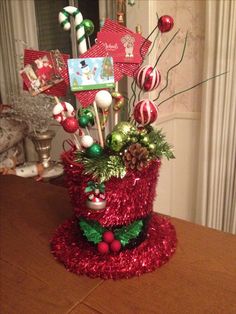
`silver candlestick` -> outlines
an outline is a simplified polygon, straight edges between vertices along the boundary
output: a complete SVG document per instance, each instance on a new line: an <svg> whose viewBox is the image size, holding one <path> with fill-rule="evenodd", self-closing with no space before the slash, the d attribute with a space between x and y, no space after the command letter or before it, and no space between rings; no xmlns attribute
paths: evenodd
<svg viewBox="0 0 236 314"><path fill-rule="evenodd" d="M51 145L52 141L55 136L55 132L52 130L48 130L41 133L42 132L31 132L29 136L33 143L34 143L35 149L37 153L39 158L39 162L43 164L44 168L46 169L50 167L50 161L51 157L50 155L51 149Z"/></svg>

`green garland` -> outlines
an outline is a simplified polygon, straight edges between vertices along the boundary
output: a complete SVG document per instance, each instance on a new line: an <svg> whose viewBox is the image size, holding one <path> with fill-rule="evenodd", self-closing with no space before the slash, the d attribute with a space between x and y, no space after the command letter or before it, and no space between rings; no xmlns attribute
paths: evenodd
<svg viewBox="0 0 236 314"><path fill-rule="evenodd" d="M126 174L126 168L122 156L118 155L105 155L95 158L88 158L84 152L78 151L75 160L76 161L83 164L84 168L83 175L92 175L92 179L102 182L108 181L112 177L123 178ZM146 147L149 151L149 160L165 157L168 159L175 158L172 149L171 145L168 144L165 136L162 132L162 130L155 131L150 125L147 129L148 133L146 135L149 140L147 145L151 143L154 144L154 149L150 150L148 146ZM137 137L136 142L139 143L143 137L139 136L141 138Z"/></svg>
<svg viewBox="0 0 236 314"><path fill-rule="evenodd" d="M142 220L137 220L130 224L131 225L120 227L122 228L114 228L113 231L114 234L116 239L120 241L122 245L123 246L127 245L130 241L131 240L137 238L140 233L142 230L144 224ZM84 234L88 241L92 242L95 244L97 244L102 241L102 237L104 232L110 229L103 227L96 221L90 220L86 220L82 218L82 219L79 220L79 225Z"/></svg>
<svg viewBox="0 0 236 314"><path fill-rule="evenodd" d="M101 182L107 181L113 176L119 178L123 178L126 174L126 169L122 159L120 156L102 156L98 158L87 158L85 154L82 152L78 152L76 161L81 162L84 166L84 172L82 172L86 175L92 175L93 179L97 179Z"/></svg>
<svg viewBox="0 0 236 314"><path fill-rule="evenodd" d="M151 154L152 158L155 157L159 158L166 157L168 160L171 159L175 158L174 154L172 150L172 146L166 142L166 137L164 133L162 133L162 130L158 130L158 131L153 130L149 133L148 134L149 140L150 142L155 144L155 149Z"/></svg>

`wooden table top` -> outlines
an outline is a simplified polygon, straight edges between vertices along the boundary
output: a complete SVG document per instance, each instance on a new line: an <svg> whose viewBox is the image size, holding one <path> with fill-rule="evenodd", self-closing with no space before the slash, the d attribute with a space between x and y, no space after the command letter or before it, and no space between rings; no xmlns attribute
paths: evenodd
<svg viewBox="0 0 236 314"><path fill-rule="evenodd" d="M18 313L27 314L41 313L45 314L70 313L120 313L124 314L137 313L147 314L152 313L228 313L236 313L236 237L232 235L199 226L188 222L173 218L172 222L176 228L178 239L177 251L167 264L153 272L136 278L115 281L111 280L90 279L84 276L78 276L66 271L63 265L54 260L50 252L49 242L56 227L72 214L72 209L66 189L46 183L41 183L13 176L0 176L0 208L1 212L0 229L1 252L0 265L0 312L6 314Z"/></svg>

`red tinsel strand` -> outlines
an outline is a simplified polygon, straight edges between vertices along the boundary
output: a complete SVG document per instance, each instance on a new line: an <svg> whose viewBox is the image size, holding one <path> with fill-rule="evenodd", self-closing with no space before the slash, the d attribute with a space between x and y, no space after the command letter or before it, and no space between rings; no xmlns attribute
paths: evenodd
<svg viewBox="0 0 236 314"><path fill-rule="evenodd" d="M129 224L134 221L145 217L152 211L156 188L156 186L159 170L161 164L160 160L156 160L150 161L149 165L140 172L128 170L126 175L123 179L112 177L109 181L105 182L105 194L107 202L107 205L105 209L100 211L90 210L86 207L86 203L87 195L84 191L88 183L92 178L83 174L83 169L82 165L68 162L70 160L74 160L73 151L62 153L62 159L64 164L65 178L72 203L74 206L74 210L77 217L82 217L95 220L105 227Z"/></svg>
<svg viewBox="0 0 236 314"><path fill-rule="evenodd" d="M93 278L98 277L105 279L117 279L128 278L152 271L166 263L175 251L177 242L175 229L168 219L153 213L148 225L147 232L147 238L137 248L116 253L101 255L94 246L84 240L83 236L79 231L75 219L68 220L57 229L51 241L51 247L52 253L58 261L64 264L67 270L77 274L83 274Z"/></svg>

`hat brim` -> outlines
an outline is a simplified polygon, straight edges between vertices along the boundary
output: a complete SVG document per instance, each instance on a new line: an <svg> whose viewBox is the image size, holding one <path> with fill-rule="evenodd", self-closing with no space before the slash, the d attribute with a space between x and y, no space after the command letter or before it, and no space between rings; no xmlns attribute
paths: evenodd
<svg viewBox="0 0 236 314"><path fill-rule="evenodd" d="M152 271L166 263L175 251L177 242L176 233L175 229L168 218L161 216L156 213L152 213L147 229L147 237L141 244L134 248L124 250L118 253L100 254L95 246L85 240L76 223L76 217L68 220L58 227L52 239L51 244L52 253L57 260L65 265L67 270L77 274L86 275L93 278L98 277L104 279L115 279L128 278Z"/></svg>

